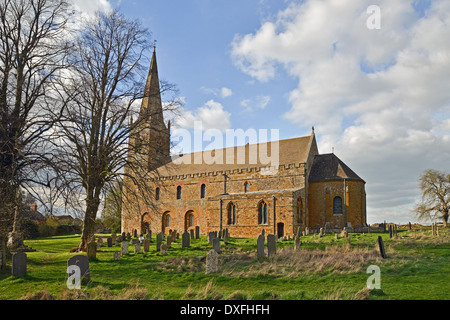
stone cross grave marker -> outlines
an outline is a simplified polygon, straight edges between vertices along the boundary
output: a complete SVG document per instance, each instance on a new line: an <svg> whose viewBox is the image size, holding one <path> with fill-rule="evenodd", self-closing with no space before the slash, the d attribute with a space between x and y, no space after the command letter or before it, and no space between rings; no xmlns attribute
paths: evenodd
<svg viewBox="0 0 450 320"><path fill-rule="evenodd" d="M12 255L12 268L11 272L12 276L16 276L25 275L27 271L27 255L23 252L19 252Z"/></svg>
<svg viewBox="0 0 450 320"><path fill-rule="evenodd" d="M88 256L80 255L76 255L68 259L67 266L75 265L79 267L80 269L80 273L81 277L90 280L90 278L89 259L86 257Z"/></svg>
<svg viewBox="0 0 450 320"><path fill-rule="evenodd" d="M182 248L185 247L191 246L190 245L190 236L188 232L187 231L182 234Z"/></svg>
<svg viewBox="0 0 450 320"><path fill-rule="evenodd" d="M275 235L271 234L270 233L267 237L268 257L276 254L276 242L277 240Z"/></svg>
<svg viewBox="0 0 450 320"><path fill-rule="evenodd" d="M212 248L206 256L206 264L205 273L208 274L218 272L218 253L213 249Z"/></svg>
<svg viewBox="0 0 450 320"><path fill-rule="evenodd" d="M258 260L264 257L265 255L264 251L265 241L265 236L262 234L260 234L257 239L257 258Z"/></svg>

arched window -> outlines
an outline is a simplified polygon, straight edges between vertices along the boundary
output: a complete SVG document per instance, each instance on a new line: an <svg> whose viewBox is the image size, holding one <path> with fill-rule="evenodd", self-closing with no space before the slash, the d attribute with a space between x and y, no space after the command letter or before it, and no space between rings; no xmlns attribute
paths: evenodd
<svg viewBox="0 0 450 320"><path fill-rule="evenodd" d="M250 183L246 182L244 184L244 191L245 193L249 192L249 184Z"/></svg>
<svg viewBox="0 0 450 320"><path fill-rule="evenodd" d="M301 223L301 220L303 212L303 208L302 199L300 198L298 198L297 203L297 223Z"/></svg>
<svg viewBox="0 0 450 320"><path fill-rule="evenodd" d="M155 200L159 200L160 198L160 189L158 186L155 191Z"/></svg>
<svg viewBox="0 0 450 320"><path fill-rule="evenodd" d="M268 222L268 216L267 211L268 213L267 203L263 201L262 200L259 204L258 209L258 223L261 224L267 224Z"/></svg>
<svg viewBox="0 0 450 320"><path fill-rule="evenodd" d="M183 187L179 186L177 188L177 199L181 199L182 193L182 188Z"/></svg>
<svg viewBox="0 0 450 320"><path fill-rule="evenodd" d="M333 199L333 214L342 214L343 212L343 202L341 197L338 196Z"/></svg>
<svg viewBox="0 0 450 320"><path fill-rule="evenodd" d="M236 205L230 202L227 209L228 217L228 224L231 225L235 225L236 223Z"/></svg>
<svg viewBox="0 0 450 320"><path fill-rule="evenodd" d="M195 219L194 214L191 213L189 216L189 227L193 227L195 224Z"/></svg>
<svg viewBox="0 0 450 320"><path fill-rule="evenodd" d="M201 192L200 196L201 198L205 198L206 194L206 186L207 185L203 184L201 186L200 194Z"/></svg>
<svg viewBox="0 0 450 320"><path fill-rule="evenodd" d="M171 217L168 213L166 216L166 227L170 227L171 225Z"/></svg>

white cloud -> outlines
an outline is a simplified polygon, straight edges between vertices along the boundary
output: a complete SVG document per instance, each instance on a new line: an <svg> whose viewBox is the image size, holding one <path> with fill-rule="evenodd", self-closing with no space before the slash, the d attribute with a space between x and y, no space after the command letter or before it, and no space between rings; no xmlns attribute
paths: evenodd
<svg viewBox="0 0 450 320"><path fill-rule="evenodd" d="M194 128L195 122L200 120L203 130L214 129L221 131L231 128L231 119L230 121L231 114L224 109L222 104L213 100L208 100L204 105L193 112L189 110L183 109L181 111L181 116L176 119L176 123L180 128L190 129Z"/></svg>
<svg viewBox="0 0 450 320"><path fill-rule="evenodd" d="M409 1L378 1L381 11L381 30L369 30L366 26L367 14L366 9L373 1L333 0L316 1L306 0L289 6L279 13L275 21L267 21L253 34L237 35L232 44L232 59L237 67L259 81L266 82L275 77L277 68L284 68L298 83L297 89L291 91L289 101L292 109L284 115L286 119L303 127L314 125L319 136L319 149L326 153L334 147L338 156L366 180L368 198L369 220L373 222L378 221L377 212L396 210L398 219L401 211L406 216L411 214L409 210L418 197L417 180L424 169L431 168L450 171L450 91L448 87L450 73L450 2L445 0L434 0L421 19Z"/></svg>
<svg viewBox="0 0 450 320"><path fill-rule="evenodd" d="M233 93L231 89L224 87L221 90L221 97L224 98L231 96Z"/></svg>
<svg viewBox="0 0 450 320"><path fill-rule="evenodd" d="M210 95L216 96L217 97L226 98L232 95L233 93L231 89L226 87L218 88L210 88L203 86L199 89L204 93Z"/></svg>
<svg viewBox="0 0 450 320"><path fill-rule="evenodd" d="M251 112L255 110L255 109L258 110L265 109L265 107L269 104L271 100L270 96L257 96L256 98L252 99L247 99L241 100L240 105L245 108L244 109L245 112Z"/></svg>

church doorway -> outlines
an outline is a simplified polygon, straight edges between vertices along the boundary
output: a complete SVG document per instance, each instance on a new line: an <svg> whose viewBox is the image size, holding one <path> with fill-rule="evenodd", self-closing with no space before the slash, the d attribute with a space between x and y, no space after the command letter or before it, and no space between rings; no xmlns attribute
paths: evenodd
<svg viewBox="0 0 450 320"><path fill-rule="evenodd" d="M194 213L191 209L190 211L187 211L185 215L185 230L186 232L189 228L193 228L195 225L195 218Z"/></svg>
<svg viewBox="0 0 450 320"><path fill-rule="evenodd" d="M283 237L284 235L284 223L278 223L277 226L277 234L278 238Z"/></svg>
<svg viewBox="0 0 450 320"><path fill-rule="evenodd" d="M169 227L170 229L171 225L171 218L170 211L166 211L162 216L162 221L161 226L162 226L161 230L164 235L165 233L165 229Z"/></svg>
<svg viewBox="0 0 450 320"><path fill-rule="evenodd" d="M147 212L141 216L141 228L140 233L143 234L147 233L147 230L150 230L149 213Z"/></svg>

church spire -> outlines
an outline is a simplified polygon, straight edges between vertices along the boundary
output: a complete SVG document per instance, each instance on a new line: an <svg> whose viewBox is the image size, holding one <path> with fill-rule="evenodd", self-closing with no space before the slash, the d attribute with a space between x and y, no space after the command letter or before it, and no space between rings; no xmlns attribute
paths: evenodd
<svg viewBox="0 0 450 320"><path fill-rule="evenodd" d="M140 117L144 117L149 118L158 122L163 122L161 97L156 56L156 45L154 48L150 67L144 91L144 96L142 101L140 113Z"/></svg>

